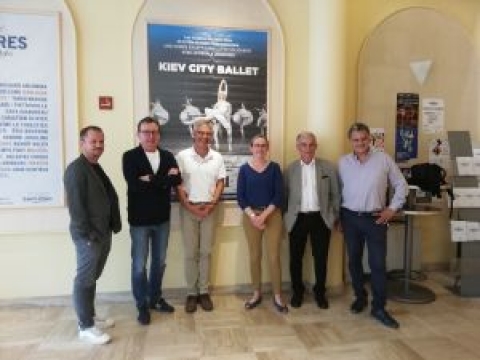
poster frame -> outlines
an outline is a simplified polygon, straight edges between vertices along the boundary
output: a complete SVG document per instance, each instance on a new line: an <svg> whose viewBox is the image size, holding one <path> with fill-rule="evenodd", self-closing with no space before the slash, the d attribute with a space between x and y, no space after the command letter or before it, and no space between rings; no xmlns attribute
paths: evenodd
<svg viewBox="0 0 480 360"><path fill-rule="evenodd" d="M146 86L149 88L145 89L146 97L143 101L143 106L144 112L153 115L152 110L152 105L154 101L151 91L151 86L152 76L149 61L149 55L150 47L148 35L148 27L157 25L160 27L170 27L183 29L196 28L213 33L224 32L237 34L253 32L261 34L266 38L265 42L264 65L264 84L265 92L263 95L264 109L269 115L271 103L270 85L271 81L270 77L271 71L271 29L264 27L255 28L249 27L216 26L208 25L175 23L167 22L157 19L147 18L144 22L144 26L146 59L148 71ZM242 151L222 151L222 145L220 145L220 151L226 160L228 176L226 189L221 200L236 200L236 186L232 186L236 183L236 175L238 174L239 166L244 163L249 156L249 145L245 146ZM267 129L266 134L270 142L272 141L271 132L271 119L267 115L267 120L266 125ZM171 121L178 121L178 110L177 113L168 115ZM179 149L172 149L167 146L165 148L171 151L175 154ZM168 134L164 135L162 129L162 137L161 146L163 146L163 141ZM244 139L248 145L249 138L255 134L250 132L250 136ZM237 130L233 125L232 132ZM258 121L256 117L254 121ZM137 138L134 142L137 143ZM270 145L275 147L275 144Z"/></svg>
<svg viewBox="0 0 480 360"><path fill-rule="evenodd" d="M55 128L58 135L55 149L51 150L50 153L55 158L48 158L49 163L54 162L62 174L65 168L65 153L66 149L64 120L65 114L64 104L63 73L64 69L63 58L65 49L63 48L62 19L62 14L60 10L56 11L54 10L16 9L5 7L0 7L0 13L5 14L32 16L48 16L54 18L55 24L55 32L51 37L55 39L55 44L49 46L55 46L56 62L57 65L54 70L55 79L52 83L54 84L54 91L53 101L55 102L54 115L49 115L48 123L50 127ZM37 194L39 197L38 201L34 199L30 202L15 203L7 202L4 204L0 203L0 210L16 209L20 210L31 209L64 209L66 202L61 175L53 185L57 185L55 189L50 189L50 194L57 194L57 200L53 202L43 202L41 198L41 194ZM29 190L25 189L25 197ZM50 117L55 115L56 119ZM38 71L38 66L34 68ZM52 187L52 182L48 184Z"/></svg>

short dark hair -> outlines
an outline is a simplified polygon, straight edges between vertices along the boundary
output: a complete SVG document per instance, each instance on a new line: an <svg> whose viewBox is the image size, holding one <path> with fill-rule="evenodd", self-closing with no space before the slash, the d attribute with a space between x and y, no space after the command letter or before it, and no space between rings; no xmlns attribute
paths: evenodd
<svg viewBox="0 0 480 360"><path fill-rule="evenodd" d="M254 141L257 139L261 139L265 140L266 144L269 145L269 142L266 136L262 134L256 134L258 135L254 135L251 139L250 142L250 146L253 146Z"/></svg>
<svg viewBox="0 0 480 360"><path fill-rule="evenodd" d="M103 133L103 130L99 127L94 125L90 125L81 129L79 135L80 140L82 140L83 141L87 135L89 131L99 132Z"/></svg>
<svg viewBox="0 0 480 360"><path fill-rule="evenodd" d="M157 125L158 130L160 131L160 125L158 121L152 117L148 116L140 120L137 125L137 132L140 132L141 126L143 124L149 124L153 123L153 124Z"/></svg>
<svg viewBox="0 0 480 360"><path fill-rule="evenodd" d="M361 132L365 132L369 135L370 135L370 131L369 127L365 124L361 122L356 122L352 124L348 130L347 135L348 133L348 138L350 139L352 134L354 131Z"/></svg>

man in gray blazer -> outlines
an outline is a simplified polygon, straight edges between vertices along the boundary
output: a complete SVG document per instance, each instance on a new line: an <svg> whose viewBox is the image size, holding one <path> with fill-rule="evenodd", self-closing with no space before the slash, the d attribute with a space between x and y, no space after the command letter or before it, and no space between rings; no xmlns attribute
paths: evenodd
<svg viewBox="0 0 480 360"><path fill-rule="evenodd" d="M93 344L105 344L111 340L110 336L101 329L112 327L115 323L110 319L102 319L96 316L94 306L96 287L96 283L104 268L111 246L112 232L116 233L121 230L121 221L117 194L110 180L103 170L98 161L104 150L104 134L100 127L88 126L80 131L80 146L82 154L67 166L64 176L64 181L70 218L70 231L76 250L77 270L74 282L73 297L74 305L78 320L79 338Z"/></svg>
<svg viewBox="0 0 480 360"><path fill-rule="evenodd" d="M315 134L305 131L298 134L296 140L296 146L300 159L291 163L285 171L286 209L284 220L289 235L290 261L290 272L293 292L291 300L292 307L297 308L302 305L305 288L303 281L302 268L303 257L308 235L310 239L314 263L316 283L313 288L315 299L319 308L327 309L329 305L325 295L325 289L327 262L331 231L334 225L338 220L340 199L338 175L333 164L323 159L315 157L317 143Z"/></svg>

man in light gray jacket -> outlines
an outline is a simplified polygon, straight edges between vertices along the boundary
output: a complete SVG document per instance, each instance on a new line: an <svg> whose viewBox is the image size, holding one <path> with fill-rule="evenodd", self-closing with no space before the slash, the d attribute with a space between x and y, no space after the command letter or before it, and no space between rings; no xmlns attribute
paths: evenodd
<svg viewBox="0 0 480 360"><path fill-rule="evenodd" d="M317 142L314 133L305 131L298 134L296 140L296 146L300 158L289 165L285 172L286 208L284 220L289 235L290 253L290 272L293 292L291 300L292 307L297 308L302 306L305 288L303 281L302 268L303 257L308 236L310 237L312 252L314 260L315 275L316 281L313 291L318 308L327 309L329 305L325 295L325 287L327 267L327 262L331 231L339 216L340 197L338 176L333 164L323 159L316 157Z"/></svg>

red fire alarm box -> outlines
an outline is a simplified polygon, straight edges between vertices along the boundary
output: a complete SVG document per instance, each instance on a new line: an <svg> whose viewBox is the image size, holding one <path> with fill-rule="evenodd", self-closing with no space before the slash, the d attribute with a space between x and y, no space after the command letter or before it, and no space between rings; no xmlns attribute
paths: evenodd
<svg viewBox="0 0 480 360"><path fill-rule="evenodd" d="M113 108L113 97L111 96L99 96L99 109L102 110L112 110Z"/></svg>

